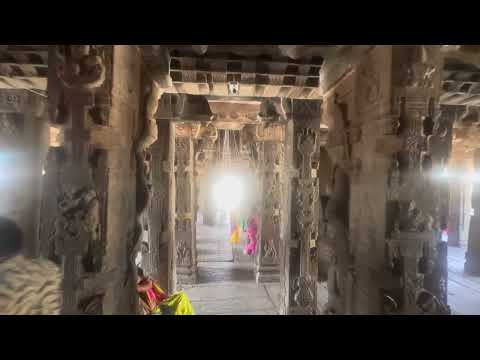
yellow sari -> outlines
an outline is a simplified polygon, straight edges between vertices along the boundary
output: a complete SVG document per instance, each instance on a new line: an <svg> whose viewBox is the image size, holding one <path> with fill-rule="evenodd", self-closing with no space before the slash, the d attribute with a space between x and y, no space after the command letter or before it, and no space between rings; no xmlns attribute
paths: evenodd
<svg viewBox="0 0 480 360"><path fill-rule="evenodd" d="M145 314L156 315L196 315L187 295L183 290L167 297L165 292L152 280L152 289L146 293L140 293L140 300ZM159 298L163 300L159 302L154 300Z"/></svg>

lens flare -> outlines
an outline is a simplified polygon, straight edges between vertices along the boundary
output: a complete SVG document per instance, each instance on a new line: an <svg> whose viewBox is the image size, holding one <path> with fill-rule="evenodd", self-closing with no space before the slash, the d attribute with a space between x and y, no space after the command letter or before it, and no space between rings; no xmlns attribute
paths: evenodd
<svg viewBox="0 0 480 360"><path fill-rule="evenodd" d="M243 198L244 194L244 190L242 182L238 179L232 176L223 176L216 184L213 189L215 194L213 194L216 206L219 210L223 210L229 212L236 209L240 204Z"/></svg>

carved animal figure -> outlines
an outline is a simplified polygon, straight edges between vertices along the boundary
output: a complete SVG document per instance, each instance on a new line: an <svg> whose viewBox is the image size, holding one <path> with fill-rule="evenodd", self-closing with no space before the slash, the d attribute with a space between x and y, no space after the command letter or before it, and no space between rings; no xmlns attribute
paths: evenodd
<svg viewBox="0 0 480 360"><path fill-rule="evenodd" d="M418 292L416 299L416 304L421 314L426 315L451 315L451 310L449 306L441 302L438 298L428 291L423 289Z"/></svg>
<svg viewBox="0 0 480 360"><path fill-rule="evenodd" d="M277 121L282 121L287 120L287 117L285 107L287 106L285 100L282 101L270 99L266 99L261 103L260 110L258 116L263 123L265 128L267 128Z"/></svg>
<svg viewBox="0 0 480 360"><path fill-rule="evenodd" d="M60 211L60 216L55 221L55 232L51 240L54 241L54 252L47 255L52 260L61 255L67 248L72 246L71 240L78 245L78 249L85 261L89 254L91 258L87 261L96 269L100 269L103 256L105 250L99 242L100 236L100 204L95 190L87 187L67 189L59 200L58 206Z"/></svg>
<svg viewBox="0 0 480 360"><path fill-rule="evenodd" d="M144 151L136 154L137 168L137 195L136 212L135 225L132 236L131 236L127 246L127 271L125 275L124 285L126 285L131 274L133 274L133 269L135 261L135 257L139 249L139 243L143 230L143 218L153 195L153 188L149 161Z"/></svg>
<svg viewBox="0 0 480 360"><path fill-rule="evenodd" d="M150 203L153 193L153 187L151 179L151 172L149 155L147 153L148 148L158 139L158 129L155 117L159 104L159 101L166 88L172 86L172 81L169 68L170 58L167 48L161 47L156 49L158 52L160 61L152 70L152 78L147 99L145 113L145 122L144 129L134 147L135 156L137 167L137 197L135 227L127 245L127 270L125 276L124 285L126 285L131 275L134 274L135 256L138 251L139 242L143 229L142 221L145 213Z"/></svg>

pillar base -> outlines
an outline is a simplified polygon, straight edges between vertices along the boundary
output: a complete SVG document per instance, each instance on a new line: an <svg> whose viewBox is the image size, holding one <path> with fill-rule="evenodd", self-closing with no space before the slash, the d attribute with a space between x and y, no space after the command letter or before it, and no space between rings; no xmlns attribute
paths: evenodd
<svg viewBox="0 0 480 360"><path fill-rule="evenodd" d="M269 283L280 282L280 275L279 266L277 265L261 265L256 269L255 274L256 282L259 283Z"/></svg>
<svg viewBox="0 0 480 360"><path fill-rule="evenodd" d="M311 310L309 309L297 306L290 306L287 311L287 315L314 315L316 314L312 314Z"/></svg>
<svg viewBox="0 0 480 360"><path fill-rule="evenodd" d="M198 275L197 268L192 266L193 267L181 267L177 266L177 283L181 285L188 285L197 284L198 282Z"/></svg>

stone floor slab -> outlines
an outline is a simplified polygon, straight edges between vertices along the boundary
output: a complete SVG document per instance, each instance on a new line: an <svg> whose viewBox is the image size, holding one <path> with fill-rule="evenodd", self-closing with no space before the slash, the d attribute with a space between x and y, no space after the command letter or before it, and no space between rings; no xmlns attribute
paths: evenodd
<svg viewBox="0 0 480 360"><path fill-rule="evenodd" d="M246 241L245 236L241 236L241 242L233 247L226 240L226 233L229 229L224 226L218 228L199 225L197 229L197 243L199 251L198 274L199 283L194 285L183 285L182 287L189 297L197 315L276 315L278 310L280 289L279 284L259 284L255 283L253 258L242 253ZM234 261L224 261L230 258Z"/></svg>
<svg viewBox="0 0 480 360"><path fill-rule="evenodd" d="M465 315L480 315L480 277L475 277L464 274L465 252L466 251L465 247L450 247L448 249L448 265L449 269L448 282L448 302L454 314Z"/></svg>

